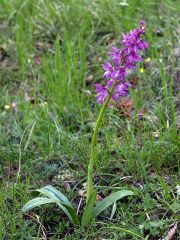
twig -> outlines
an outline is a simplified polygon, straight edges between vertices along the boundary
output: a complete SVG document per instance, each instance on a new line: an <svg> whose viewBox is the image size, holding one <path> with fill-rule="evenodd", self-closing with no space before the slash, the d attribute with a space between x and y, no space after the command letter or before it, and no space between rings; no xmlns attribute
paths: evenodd
<svg viewBox="0 0 180 240"><path fill-rule="evenodd" d="M172 240L177 230L177 223L172 224L174 225L170 225L173 227L171 228L170 229L165 237L160 240Z"/></svg>

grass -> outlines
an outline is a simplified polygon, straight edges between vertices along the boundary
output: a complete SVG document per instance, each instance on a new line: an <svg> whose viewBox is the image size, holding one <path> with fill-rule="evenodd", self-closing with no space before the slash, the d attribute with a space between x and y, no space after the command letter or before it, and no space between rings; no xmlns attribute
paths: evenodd
<svg viewBox="0 0 180 240"><path fill-rule="evenodd" d="M0 239L141 239L159 239L166 235L172 224L179 221L180 204L178 195L180 147L178 136L179 126L179 95L178 91L179 61L179 53L178 49L179 37L178 1L132 0L127 1L127 6L116 0L95 0L91 2L87 0L38 1L32 0L0 0L0 57L1 61L0 84L0 142L1 146L0 153L0 224L2 228ZM74 204L78 206L81 201L80 213L84 198L78 194L86 181L91 133L100 108L94 101L93 84L102 81L102 72L101 65L107 58L107 52L113 44L118 44L121 37L121 31L126 32L138 25L140 19L144 19L148 25L146 39L150 46L144 58L151 60L140 65L134 75L136 87L132 89L122 112L122 101L117 109L108 109L101 128L98 139L96 168L94 185L99 188L99 196L104 197L109 192L118 189L131 189L137 192L137 197L118 202L114 218L110 220L111 210L104 212L103 216L86 228L74 229L63 214L56 208L48 206L24 215L21 211L22 206L34 195L34 190L47 184L51 184L64 191L72 199ZM17 105L17 111L11 106L14 101ZM180 237L177 232L173 239ZM144 74L139 70L144 67ZM134 105L128 109L127 104Z"/></svg>

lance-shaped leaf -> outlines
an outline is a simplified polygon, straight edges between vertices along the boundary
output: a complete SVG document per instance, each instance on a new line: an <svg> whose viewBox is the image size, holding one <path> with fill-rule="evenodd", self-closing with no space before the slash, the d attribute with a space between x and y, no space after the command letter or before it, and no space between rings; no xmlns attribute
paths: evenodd
<svg viewBox="0 0 180 240"><path fill-rule="evenodd" d="M81 225L83 226L89 223L92 217L93 210L95 201L96 199L97 191L96 191L92 192L92 193L85 207L83 215L81 221Z"/></svg>
<svg viewBox="0 0 180 240"><path fill-rule="evenodd" d="M76 223L74 224L79 224L79 219L76 213L73 208L73 207L71 203L67 198L65 195L55 188L49 185L37 190L39 192L54 200L56 200L58 204L71 221L72 222Z"/></svg>
<svg viewBox="0 0 180 240"><path fill-rule="evenodd" d="M110 219L111 221L116 211L117 207L117 202L114 202L111 213Z"/></svg>
<svg viewBox="0 0 180 240"><path fill-rule="evenodd" d="M113 193L105 198L100 202L97 204L93 210L93 217L96 217L103 211L108 207L114 203L115 202L122 198L128 196L133 195L135 194L131 191L127 190L120 190L122 191L118 191L114 193Z"/></svg>
<svg viewBox="0 0 180 240"><path fill-rule="evenodd" d="M59 204L61 203L57 203L60 207L66 214L71 222L77 225L80 225L80 222L77 214L71 206L70 208L70 206L63 203Z"/></svg>
<svg viewBox="0 0 180 240"><path fill-rule="evenodd" d="M24 206L22 210L25 211L27 211L34 208L46 203L56 203L64 212L72 223L79 225L80 225L80 222L78 217L75 211L74 210L72 205L65 195L53 187L51 186L47 186L37 190L39 192L47 196L47 198L38 197L30 201ZM43 201L40 201L41 200Z"/></svg>
<svg viewBox="0 0 180 240"><path fill-rule="evenodd" d="M23 206L22 211L25 212L30 210L36 207L38 207L44 204L51 203L55 203L55 201L51 199L42 197L38 197L36 198L32 200L31 200Z"/></svg>
<svg viewBox="0 0 180 240"><path fill-rule="evenodd" d="M46 186L40 189L36 190L37 191L43 194L52 199L57 200L66 204L67 205L68 205L73 208L72 204L71 203L65 195L55 188L53 186L49 185L47 186Z"/></svg>

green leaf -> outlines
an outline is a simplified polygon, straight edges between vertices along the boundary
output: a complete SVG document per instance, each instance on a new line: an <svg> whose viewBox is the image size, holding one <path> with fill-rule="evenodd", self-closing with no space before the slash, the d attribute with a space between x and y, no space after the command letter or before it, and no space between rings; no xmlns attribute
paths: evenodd
<svg viewBox="0 0 180 240"><path fill-rule="evenodd" d="M65 195L55 188L49 185L47 186L46 186L40 189L36 190L37 191L43 194L52 199L57 200L66 204L67 205L68 205L73 208L72 204L71 203L67 198Z"/></svg>
<svg viewBox="0 0 180 240"><path fill-rule="evenodd" d="M62 205L66 210L67 211L62 210L64 211L72 223L79 225L80 225L80 222L77 214L71 206L70 208L70 206L63 203L60 204L59 202L58 204L63 210Z"/></svg>
<svg viewBox="0 0 180 240"><path fill-rule="evenodd" d="M83 226L89 223L92 217L94 205L96 199L97 191L96 191L92 192L92 193L85 207L83 215L81 221L81 225Z"/></svg>
<svg viewBox="0 0 180 240"><path fill-rule="evenodd" d="M51 199L42 197L36 197L38 198L33 198L35 199L31 200L27 203L26 203L22 209L23 213L24 212L28 211L36 207L38 207L44 204L51 203L55 203L55 201Z"/></svg>
<svg viewBox="0 0 180 240"><path fill-rule="evenodd" d="M114 202L111 213L110 219L111 221L116 211L117 207L117 204L118 203Z"/></svg>
<svg viewBox="0 0 180 240"><path fill-rule="evenodd" d="M169 206L169 209L173 211L175 213L176 213L180 212L180 203L176 202L173 203L173 204Z"/></svg>
<svg viewBox="0 0 180 240"><path fill-rule="evenodd" d="M74 210L72 205L65 195L53 187L51 186L46 186L42 188L37 190L37 191L46 196L47 196L47 198L41 197L36 198L30 201L24 206L22 210L25 211L27 211L35 207L37 207L43 204L50 203L56 203L63 211L67 216L72 223L80 225L80 222L78 217L75 211Z"/></svg>
<svg viewBox="0 0 180 240"><path fill-rule="evenodd" d="M51 199L56 201L57 203L64 212L67 215L71 222L72 222L79 225L80 224L79 219L71 203L67 198L65 195L55 188L49 185L37 190L39 192L45 195Z"/></svg>
<svg viewBox="0 0 180 240"><path fill-rule="evenodd" d="M115 202L122 198L126 196L134 195L135 194L131 191L127 190L123 190L113 193L105 198L100 202L97 204L93 210L93 216L96 217L104 210Z"/></svg>

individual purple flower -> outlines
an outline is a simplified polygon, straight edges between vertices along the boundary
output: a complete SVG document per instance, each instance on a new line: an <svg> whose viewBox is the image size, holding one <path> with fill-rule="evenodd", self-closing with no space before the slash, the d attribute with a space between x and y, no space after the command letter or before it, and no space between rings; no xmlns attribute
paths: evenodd
<svg viewBox="0 0 180 240"><path fill-rule="evenodd" d="M113 62L117 65L119 65L122 59L121 51L116 47L112 47L112 50L114 50L108 53L111 58L112 62Z"/></svg>
<svg viewBox="0 0 180 240"><path fill-rule="evenodd" d="M107 62L102 65L102 66L105 71L105 73L103 75L104 78L110 78L112 73L113 68L112 70L112 65L108 62Z"/></svg>
<svg viewBox="0 0 180 240"><path fill-rule="evenodd" d="M100 84L95 84L96 89L95 90L96 94L97 92L96 97L96 102L100 104L102 104L105 100L108 95L108 92L106 87L104 87Z"/></svg>
<svg viewBox="0 0 180 240"><path fill-rule="evenodd" d="M112 97L113 100L116 101L121 97L123 97L127 95L129 91L129 88L130 84L128 83L122 82L124 83L117 84L114 89L114 91Z"/></svg>
<svg viewBox="0 0 180 240"><path fill-rule="evenodd" d="M139 50L143 50L148 48L148 46L147 42L146 42L141 39L140 39L137 44Z"/></svg>
<svg viewBox="0 0 180 240"><path fill-rule="evenodd" d="M96 90L95 88L96 96L96 100L98 104L103 104L107 96L111 93L111 100L116 101L121 97L123 97L127 95L129 91L130 84L125 81L125 77L130 74L135 67L137 62L142 62L142 57L140 52L148 48L148 44L141 38L145 33L145 29L146 27L141 19L139 28L133 29L135 30L130 30L130 32L126 34L122 33L123 38L122 42L121 40L122 48L120 49L116 47L112 47L112 51L108 53L111 59L111 62L107 62L103 64L103 68L105 71L103 75L105 79L105 83L103 86L100 84L96 84Z"/></svg>
<svg viewBox="0 0 180 240"><path fill-rule="evenodd" d="M141 28L142 27L144 26L144 20L140 20L140 24L139 22Z"/></svg>
<svg viewBox="0 0 180 240"><path fill-rule="evenodd" d="M114 84L112 83L116 80L110 79L111 80L107 81L107 87L110 87Z"/></svg>
<svg viewBox="0 0 180 240"><path fill-rule="evenodd" d="M123 83L116 85L114 91L118 93L120 97L121 96L126 96L127 95L129 91L129 86L130 88L131 84L123 82Z"/></svg>
<svg viewBox="0 0 180 240"><path fill-rule="evenodd" d="M112 73L112 79L117 80L124 80L125 74L125 70L124 66L115 66Z"/></svg>
<svg viewBox="0 0 180 240"><path fill-rule="evenodd" d="M126 63L131 63L131 64L142 61L142 57L141 56L138 52L139 51L136 51L132 50L131 52L127 54L125 60L126 58L125 62L126 60Z"/></svg>

